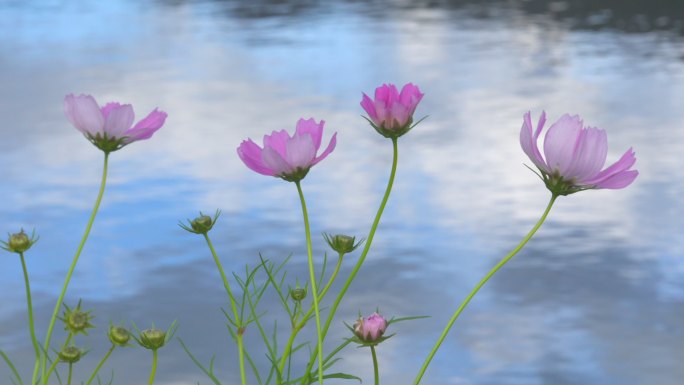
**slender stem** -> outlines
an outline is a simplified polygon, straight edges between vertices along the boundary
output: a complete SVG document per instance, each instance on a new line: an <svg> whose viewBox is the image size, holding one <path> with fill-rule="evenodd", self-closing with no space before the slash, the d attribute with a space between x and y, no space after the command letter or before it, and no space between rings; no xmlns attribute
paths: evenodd
<svg viewBox="0 0 684 385"><path fill-rule="evenodd" d="M376 347L371 345L370 348L373 362L374 372L374 383L375 385L379 385L379 376L378 363L375 348Z"/></svg>
<svg viewBox="0 0 684 385"><path fill-rule="evenodd" d="M23 252L19 252L25 282L25 286L27 302L28 314L29 327L32 344L35 351L36 363L40 362L40 346L36 338L34 320L33 316L32 301L29 279L28 273Z"/></svg>
<svg viewBox="0 0 684 385"><path fill-rule="evenodd" d="M418 385L432 359L441 345L455 322L474 296L480 289L491 277L523 248L545 221L558 195L553 194L543 214L534 226L515 248L493 267L479 282L471 291L459 306L448 322L435 345L426 359L414 381L413 385Z"/></svg>
<svg viewBox="0 0 684 385"><path fill-rule="evenodd" d="M300 329L300 325L293 325L293 328L284 350L282 357L281 355L280 363L278 369L281 374L284 370L285 365L287 359L290 355L295 338L297 334Z"/></svg>
<svg viewBox="0 0 684 385"><path fill-rule="evenodd" d="M339 253L338 260L334 270L328 281L328 282L319 295L319 299L322 299L327 293L332 285L340 270L342 264L343 258L344 253Z"/></svg>
<svg viewBox="0 0 684 385"><path fill-rule="evenodd" d="M46 375L48 379L56 368L56 364L60 361L59 357L56 357L53 363L48 370ZM73 337L73 333L70 332L62 345L62 348L65 348L71 341ZM47 361L47 357L46 355L46 359Z"/></svg>
<svg viewBox="0 0 684 385"><path fill-rule="evenodd" d="M101 182L97 198L93 209L80 243L74 256L70 267L67 273L61 292L55 305L48 329L43 347L43 351L48 352L53 330L59 310L63 301L64 297L72 275L90 232L101 202L105 190L108 166L108 159L109 153L105 152L103 170ZM43 376L42 381L43 385L47 384L48 379L45 372L46 360L43 360L42 367ZM38 366L38 361L34 369L34 374L32 383L36 383L37 370Z"/></svg>
<svg viewBox="0 0 684 385"><path fill-rule="evenodd" d="M109 349L105 355L98 364L93 372L87 381L85 385L90 385L99 371L106 361L110 356L116 347L117 346L113 343L110 349Z"/></svg>
<svg viewBox="0 0 684 385"><path fill-rule="evenodd" d="M243 336L244 330L242 327L239 327L237 331L237 339L239 358L239 365L242 385L246 385L245 357L244 344Z"/></svg>
<svg viewBox="0 0 684 385"><path fill-rule="evenodd" d="M69 362L68 377L67 381L67 385L71 385L72 376L73 370L73 363L71 362Z"/></svg>
<svg viewBox="0 0 684 385"><path fill-rule="evenodd" d="M391 170L387 186L382 200L372 225L363 250L357 262L337 296L332 306L322 332L323 339L326 335L332 322L337 309L352 282L356 276L364 261L370 249L373 239L391 192L393 185L398 163L398 145L397 138L392 138L393 150L393 158ZM306 370L306 374L311 370L314 360L310 360ZM320 344L315 347L312 357L318 351Z"/></svg>
<svg viewBox="0 0 684 385"><path fill-rule="evenodd" d="M319 299L314 268L312 250L312 245L310 229L306 204L300 182L298 180L296 184L300 199L302 208L306 236L308 260L311 288L313 299L313 304L315 316L317 336L317 346L322 347L323 336L322 335L320 314L318 303ZM318 348L318 377L319 385L323 385L323 357L322 348Z"/></svg>
<svg viewBox="0 0 684 385"><path fill-rule="evenodd" d="M148 383L148 385L153 385L156 373L157 365L157 349L153 349L153 359L151 371Z"/></svg>
<svg viewBox="0 0 684 385"><path fill-rule="evenodd" d="M52 363L47 372L48 373L47 375L49 376L55 370L56 366L60 361L59 358L56 358Z"/></svg>
<svg viewBox="0 0 684 385"><path fill-rule="evenodd" d="M314 310L313 306L306 312L299 323L296 322L297 309L299 308L299 302L296 302L294 310L295 318L293 322L293 326L292 331L287 343L282 357L280 363L279 368L281 372L284 370L285 361L290 357L290 352L297 334L304 326ZM343 254L340 252L336 266L326 285L319 295L318 300L320 302L332 285L340 270L343 259Z"/></svg>
<svg viewBox="0 0 684 385"><path fill-rule="evenodd" d="M207 233L204 233L203 235L211 252L213 258L221 276L225 289L228 295L235 320L237 331L236 335L239 355L239 365L242 385L246 385L246 378L244 354L243 333L243 327L241 318L237 308L236 302L226 275L219 258Z"/></svg>
<svg viewBox="0 0 684 385"><path fill-rule="evenodd" d="M241 322L237 308L235 298L233 294L228 280L219 258L208 235L208 233L204 233L203 235L212 254L213 258L221 276L223 283L230 300L231 306L235 319L236 324L241 325Z"/></svg>

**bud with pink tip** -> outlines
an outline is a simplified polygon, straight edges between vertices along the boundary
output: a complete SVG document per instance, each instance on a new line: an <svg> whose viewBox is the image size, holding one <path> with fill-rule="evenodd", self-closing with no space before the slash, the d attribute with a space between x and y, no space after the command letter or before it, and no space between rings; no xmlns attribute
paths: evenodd
<svg viewBox="0 0 684 385"><path fill-rule="evenodd" d="M355 335L362 341L366 343L380 342L379 340L384 333L388 325L388 321L375 311L373 314L366 318L361 317L354 323L353 328Z"/></svg>
<svg viewBox="0 0 684 385"><path fill-rule="evenodd" d="M375 89L375 98L372 99L364 93L361 105L367 113L371 124L376 131L387 138L398 138L414 127L413 120L413 115L418 104L421 100L424 94L420 92L419 88L410 82L402 87L401 93L394 84L385 84Z"/></svg>

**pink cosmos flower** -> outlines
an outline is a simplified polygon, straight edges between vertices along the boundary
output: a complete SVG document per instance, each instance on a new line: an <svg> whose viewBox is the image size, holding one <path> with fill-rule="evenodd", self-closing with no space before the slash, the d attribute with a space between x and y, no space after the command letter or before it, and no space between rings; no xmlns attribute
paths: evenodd
<svg viewBox="0 0 684 385"><path fill-rule="evenodd" d="M547 186L555 195L566 195L588 189L620 189L628 186L634 181L638 174L638 170L630 170L636 161L635 154L632 148L628 149L617 162L602 170L607 156L607 137L604 130L593 127L584 127L583 122L579 116L564 115L548 129L544 141L544 158L540 153L537 141L546 120L545 112L542 112L535 130L533 128L529 111L524 116L524 120L520 134L520 142L524 151L540 171L543 179Z"/></svg>
<svg viewBox="0 0 684 385"><path fill-rule="evenodd" d="M365 342L376 342L384 333L388 325L388 321L376 312L375 312L366 318L360 318L354 323L353 328L354 332L358 338Z"/></svg>
<svg viewBox="0 0 684 385"><path fill-rule="evenodd" d="M414 127L413 122L413 115L418 104L421 100L424 94L420 92L419 88L411 83L405 84L399 94L394 84L385 84L375 89L375 99L373 100L364 93L361 105L368 115L370 124L382 135L389 138L397 138L407 132Z"/></svg>
<svg viewBox="0 0 684 385"><path fill-rule="evenodd" d="M291 182L297 182L304 178L311 167L315 165L329 155L334 149L336 145L336 133L334 133L326 149L320 155L316 156L321 144L324 123L322 119L319 124L312 118L307 120L301 119L297 122L295 135L291 136L284 130L273 131L271 135L265 135L263 141L263 148L259 146L250 139L243 141L237 149L238 155L247 167L260 174L278 177Z"/></svg>
<svg viewBox="0 0 684 385"><path fill-rule="evenodd" d="M69 94L64 98L64 108L65 114L71 124L84 134L91 142L106 153L118 150L126 145L136 141L150 138L164 123L168 113L156 109L133 126L134 118L134 112L131 105L114 102L107 103L104 107L100 107L92 96L83 94L76 96Z"/></svg>

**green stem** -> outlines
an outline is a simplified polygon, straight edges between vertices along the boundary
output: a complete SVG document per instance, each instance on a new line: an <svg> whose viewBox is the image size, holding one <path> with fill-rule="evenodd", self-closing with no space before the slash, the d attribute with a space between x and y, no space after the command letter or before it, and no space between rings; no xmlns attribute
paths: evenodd
<svg viewBox="0 0 684 385"><path fill-rule="evenodd" d="M45 342L43 346L43 351L46 352L49 350L53 329L70 280L90 232L104 194L107 176L108 162L109 153L105 152L103 170L101 182L97 198L93 209L80 243L74 256L70 267L67 273L61 292L55 305L46 336ZM48 379L45 375L46 360L42 360L42 370L43 376L42 381L43 385L47 384ZM34 374L32 383L36 383L37 370L38 366L38 361L34 369Z"/></svg>
<svg viewBox="0 0 684 385"><path fill-rule="evenodd" d="M278 369L281 374L284 370L285 365L287 359L290 355L295 338L300 329L300 325L298 323L297 325L293 325L293 329L286 345L282 356L280 362Z"/></svg>
<svg viewBox="0 0 684 385"><path fill-rule="evenodd" d="M306 237L309 272L310 276L311 290L313 298L313 304L315 316L317 336L317 346L322 347L323 336L322 335L320 315L318 303L318 291L316 283L316 279L313 261L311 235L306 204L300 182L297 180L296 184L300 199L303 215ZM323 357L322 348L318 348L318 377L319 385L323 385Z"/></svg>
<svg viewBox="0 0 684 385"><path fill-rule="evenodd" d="M213 258L221 276L223 283L230 300L231 306L235 319L236 324L240 327L241 322L237 308L235 298L233 294L228 280L219 258L208 235L208 233L204 233L203 235L212 254Z"/></svg>
<svg viewBox="0 0 684 385"><path fill-rule="evenodd" d="M37 364L40 360L40 346L36 338L34 320L33 316L32 301L29 279L28 273L23 252L19 252L24 277L28 311L28 315L29 327L32 344L34 348L36 360Z"/></svg>
<svg viewBox="0 0 684 385"><path fill-rule="evenodd" d="M56 364L60 361L59 357L56 357L53 363L48 370L46 375L48 379L56 368ZM62 345L62 349L66 347L71 341L73 337L73 333L70 332ZM47 357L46 355L46 359L47 361Z"/></svg>
<svg viewBox="0 0 684 385"><path fill-rule="evenodd" d="M237 331L237 340L239 356L239 365L242 385L246 385L246 377L244 357L243 330L242 321L237 308L236 302L226 275L219 258L207 233L204 233L203 235L212 254L213 258L221 276L225 289L228 295L235 320Z"/></svg>
<svg viewBox="0 0 684 385"><path fill-rule="evenodd" d="M49 376L55 370L56 366L60 361L58 357L56 357L54 361L52 363L47 372L48 373L47 375Z"/></svg>
<svg viewBox="0 0 684 385"><path fill-rule="evenodd" d="M73 363L70 362L69 365L68 374L67 385L71 385L72 376L73 370Z"/></svg>
<svg viewBox="0 0 684 385"><path fill-rule="evenodd" d="M286 359L290 356L290 352L297 334L305 325L311 314L315 310L312 306L301 319L301 322L297 323L295 318L292 331L285 348L279 367L280 371L283 372ZM321 301L328 291L333 283L339 272L343 259L343 254L340 252L336 266L326 285L319 295L318 300ZM295 303L295 309L294 314L296 315L299 303Z"/></svg>
<svg viewBox="0 0 684 385"><path fill-rule="evenodd" d="M85 385L90 385L99 371L106 361L110 356L114 350L116 346L116 345L112 344L111 348L109 349L105 355L98 364L93 372L87 381Z"/></svg>
<svg viewBox="0 0 684 385"><path fill-rule="evenodd" d="M339 253L338 260L334 270L328 281L328 282L319 295L319 299L323 300L322 299L327 293L332 285L340 270L342 264L343 258L344 253Z"/></svg>
<svg viewBox="0 0 684 385"><path fill-rule="evenodd" d="M242 385L246 385L245 359L244 344L243 337L244 329L240 326L237 331L237 339L239 358L239 365Z"/></svg>
<svg viewBox="0 0 684 385"><path fill-rule="evenodd" d="M435 345L426 359L414 381L413 385L418 385L432 359L441 345L455 322L474 296L487 281L512 258L523 248L545 221L558 195L553 194L544 212L541 217L534 226L515 248L493 267L479 282L471 291L459 306L448 322Z"/></svg>
<svg viewBox="0 0 684 385"><path fill-rule="evenodd" d="M374 383L375 385L379 385L379 374L377 358L375 348L376 347L371 345L370 348L372 356L374 371Z"/></svg>
<svg viewBox="0 0 684 385"><path fill-rule="evenodd" d="M364 261L370 249L373 239L391 192L393 185L398 163L398 145L397 138L392 138L393 150L393 158L391 170L387 186L382 200L372 225L363 250L357 262L336 298L332 306L325 324L322 331L322 336L324 339L332 322L337 309L352 282L356 276ZM313 360L310 360L305 373L309 373L313 364ZM320 344L315 347L313 354L318 351Z"/></svg>
<svg viewBox="0 0 684 385"><path fill-rule="evenodd" d="M157 349L153 349L153 358L152 367L148 383L148 385L153 385L156 373L157 365Z"/></svg>

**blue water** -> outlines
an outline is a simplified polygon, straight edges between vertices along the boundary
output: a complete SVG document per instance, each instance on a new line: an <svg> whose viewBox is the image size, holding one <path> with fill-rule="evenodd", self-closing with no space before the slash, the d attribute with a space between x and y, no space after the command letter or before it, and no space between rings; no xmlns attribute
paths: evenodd
<svg viewBox="0 0 684 385"><path fill-rule="evenodd" d="M96 196L103 158L63 117L62 100L67 93L91 93L102 103L113 100L132 103L139 118L157 106L170 114L165 126L150 140L133 144L111 155L110 177L104 201L68 292L66 302L94 309L96 329L78 343L91 350L75 367L76 379L83 380L108 348L104 333L109 321L164 326L178 320L178 335L205 364L216 353L218 376L225 385L239 383L236 350L229 337L220 308L227 305L220 278L202 239L178 228L177 221L221 208L223 215L211 234L227 271L258 263L259 253L277 262L292 254L289 279L307 281L305 241L295 185L251 172L239 160L234 149L248 136L257 139L273 130L292 129L300 117L326 120L325 140L338 131L338 148L308 174L303 184L311 215L315 256L327 251L320 232L340 232L365 237L387 181L391 159L391 143L374 132L361 117L360 98L384 82L418 84L425 93L416 115L430 117L400 140L399 170L393 193L367 261L342 306L331 333L331 346L348 335L343 323L379 308L387 316L430 315L429 319L391 325L394 336L377 349L383 384L409 384L454 308L485 273L522 238L544 209L549 193L528 169L517 139L524 112L545 110L552 121L565 112L581 114L587 124L608 130L610 163L633 145L640 175L630 188L616 191L590 191L559 199L546 223L528 246L483 289L457 323L427 373L423 384L495 385L676 385L684 378L684 253L681 155L684 149L684 47L681 5L662 1L642 6L602 0L594 6L536 0L528 2L480 2L157 1L0 1L0 231L35 228L41 239L27 255L39 337L43 336L59 290ZM6 253L0 271L0 347L14 360L24 377L30 377L33 353L28 335L21 268L17 257ZM157 385L210 383L174 340L161 350ZM115 352L102 374L115 370L114 384L146 383L151 360L148 350L133 348ZM373 381L369 351L348 347L336 367ZM266 365L255 328L248 328L246 338L259 365ZM263 301L268 320L279 315L275 297ZM9 383L9 370L0 364L0 383ZM342 274L348 274L359 252L344 263ZM66 336L58 327L54 341L60 344Z"/></svg>

